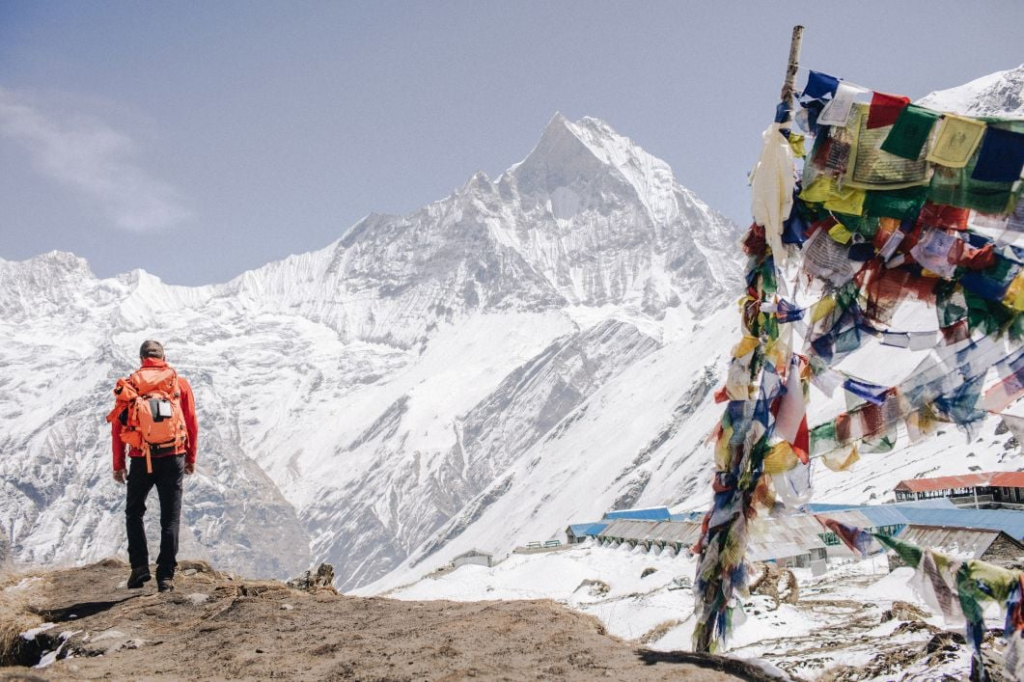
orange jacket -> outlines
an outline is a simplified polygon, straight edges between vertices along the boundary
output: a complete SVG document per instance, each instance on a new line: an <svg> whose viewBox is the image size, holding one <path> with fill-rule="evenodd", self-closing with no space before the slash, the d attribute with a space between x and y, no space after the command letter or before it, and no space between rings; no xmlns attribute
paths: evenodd
<svg viewBox="0 0 1024 682"><path fill-rule="evenodd" d="M198 441L198 426L196 417L194 397L191 387L187 380L179 375L178 380L181 407L185 421L188 439L184 448L172 454L185 454L185 460L187 464L195 464ZM126 447L121 438L122 425L119 419L112 419L111 428L113 459L113 467L115 471L126 468L125 451ZM168 364L164 361L152 358L145 358L142 363L142 367L164 367ZM128 456L135 458L145 456L138 448L128 448Z"/></svg>

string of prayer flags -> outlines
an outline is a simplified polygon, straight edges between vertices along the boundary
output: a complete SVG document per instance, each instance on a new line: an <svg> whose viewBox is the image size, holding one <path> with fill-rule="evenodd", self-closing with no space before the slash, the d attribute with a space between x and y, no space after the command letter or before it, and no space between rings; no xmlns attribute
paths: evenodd
<svg viewBox="0 0 1024 682"><path fill-rule="evenodd" d="M907 159L885 152L882 147L891 130L891 126L884 126L873 128L868 127L869 109L866 104L857 104L854 108L854 114L846 129L852 138L849 159L843 181L846 186L878 190L897 189L927 183L929 176L929 167L925 158Z"/></svg>
<svg viewBox="0 0 1024 682"><path fill-rule="evenodd" d="M964 560L896 538L884 533L874 532L873 537L896 554L904 563L915 570L912 586L934 612L941 613L948 622L964 622L966 638L972 648L972 679L989 680L981 650L986 630L984 614L986 604L994 604L1006 613L1003 635L1009 642L1006 669L1015 680L1020 654L1019 641L1024 633L1024 613L1021 608L1023 573L975 559ZM850 533L837 534L852 551L859 551Z"/></svg>
<svg viewBox="0 0 1024 682"><path fill-rule="evenodd" d="M741 243L747 259L745 295L739 302L743 337L733 351L725 384L714 395L725 409L714 435L713 500L693 549L699 556L695 582L694 650L714 652L734 627L734 608L746 585L744 558L749 524L761 513L794 508L810 500L815 458L832 471L847 471L866 453L892 452L901 425L914 443L944 420L969 432L982 417L1024 397L1024 244L1016 244L1024 228L1021 171L1024 164L1024 121L971 118L931 111L900 96L873 92L870 104L859 100L868 91L829 75L811 71L795 119L811 139L808 154L801 134L777 125L790 116L790 102L779 103L779 120L764 132L761 157L751 176L754 222ZM979 619L977 584L1007 589L1024 633L1024 586L964 562L950 575L951 564L918 548L898 548L912 565L958 579L944 584L948 605L958 601L969 618L969 636L976 645ZM913 358L917 365L903 380L861 378L837 369L839 363L875 341L887 357ZM808 422L811 386L829 397L845 399L846 410L812 427ZM920 328L920 316L903 317L902 303L912 300L935 308L935 327ZM867 535L854 529L832 527L850 546L865 548ZM913 320L913 328L897 329L896 319ZM965 587L963 578L981 581ZM1018 651L1024 665L1024 641Z"/></svg>

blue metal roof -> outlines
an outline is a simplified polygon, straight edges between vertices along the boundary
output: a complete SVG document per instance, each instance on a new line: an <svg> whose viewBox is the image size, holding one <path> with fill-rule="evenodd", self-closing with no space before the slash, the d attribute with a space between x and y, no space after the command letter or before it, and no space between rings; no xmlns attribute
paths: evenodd
<svg viewBox="0 0 1024 682"><path fill-rule="evenodd" d="M620 510L606 512L604 516L606 520L622 519L645 520L662 521L671 519L671 515L667 507L654 507L656 508Z"/></svg>
<svg viewBox="0 0 1024 682"><path fill-rule="evenodd" d="M979 529L1001 530L1019 540L1024 539L1024 511L1001 509L981 509L959 508L946 498L927 500L928 504L914 503L905 503L886 505L852 505L817 503L807 504L806 508L813 513L826 513L830 511L855 510L862 513L878 526L885 525L910 524L932 526L944 526Z"/></svg>
<svg viewBox="0 0 1024 682"><path fill-rule="evenodd" d="M899 510L913 525L946 526L978 529L1001 530L1017 540L1024 539L1024 512L1004 509L941 509L904 507Z"/></svg>
<svg viewBox="0 0 1024 682"><path fill-rule="evenodd" d="M706 513L703 511L690 511L692 512L687 512L675 514L671 514L670 520L675 522L688 521L702 521Z"/></svg>
<svg viewBox="0 0 1024 682"><path fill-rule="evenodd" d="M573 524L568 527L576 537L591 536L596 536L610 524L597 522L590 523Z"/></svg>
<svg viewBox="0 0 1024 682"><path fill-rule="evenodd" d="M892 505L856 505L844 504L812 503L805 506L810 513L823 514L836 511L856 511L861 513L870 520L874 527L898 525L906 525L909 519Z"/></svg>

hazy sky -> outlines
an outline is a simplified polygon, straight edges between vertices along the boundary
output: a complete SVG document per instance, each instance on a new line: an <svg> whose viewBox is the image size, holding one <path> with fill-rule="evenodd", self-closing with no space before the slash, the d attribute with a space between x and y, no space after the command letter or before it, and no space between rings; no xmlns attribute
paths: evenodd
<svg viewBox="0 0 1024 682"><path fill-rule="evenodd" d="M870 87L915 97L1021 64L1024 1L952 2L556 2L552 0L501 2L149 2L0 0L0 259L23 259L55 248L80 254L101 277L141 267L172 283L222 282L269 261L324 247L367 212L406 213L448 194L479 169L493 177L528 154L553 114L600 117L672 166L678 181L741 224L748 222L747 172L755 159L762 129L770 122L780 87L793 23L806 25L802 64Z"/></svg>

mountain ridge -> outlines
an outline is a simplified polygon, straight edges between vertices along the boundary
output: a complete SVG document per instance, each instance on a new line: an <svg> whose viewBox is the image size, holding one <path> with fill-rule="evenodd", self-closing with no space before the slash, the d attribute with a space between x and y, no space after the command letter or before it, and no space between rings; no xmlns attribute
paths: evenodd
<svg viewBox="0 0 1024 682"><path fill-rule="evenodd" d="M348 587L382 578L421 546L436 548L419 559L441 560L450 543L433 535L453 519L465 519L517 490L509 475L558 424L570 423L597 390L698 321L702 310L718 307L739 277L739 263L715 244L734 240L739 230L673 180L669 167L596 118L574 123L556 115L531 154L493 181L477 172L457 191L404 217L370 213L322 249L276 261L219 284L191 287L168 285L141 269L100 280L73 254L49 253L21 263L0 262L1 322L0 383L10 390L1 422L8 447L27 453L24 462L0 462L5 481L0 516L9 520L13 554L25 562L79 562L124 548L116 518L120 491L110 483L103 427L96 425L115 377L132 369L132 349L147 336L163 339L171 360L194 384L201 418L200 472L190 480L185 509L192 553L256 575L293 573L313 558L333 560ZM58 374L58 359L74 362L75 380L61 384L69 408L50 415L47 400L55 385L35 387L33 377ZM39 465L61 461L48 434L67 433L60 448L82 453L53 477L44 471L46 495L29 493ZM278 506L273 543L261 538L254 525L266 516L244 496ZM73 507L92 531L84 535L67 521ZM230 485L235 477L248 482L243 498ZM63 494L70 482L77 492L74 503Z"/></svg>

